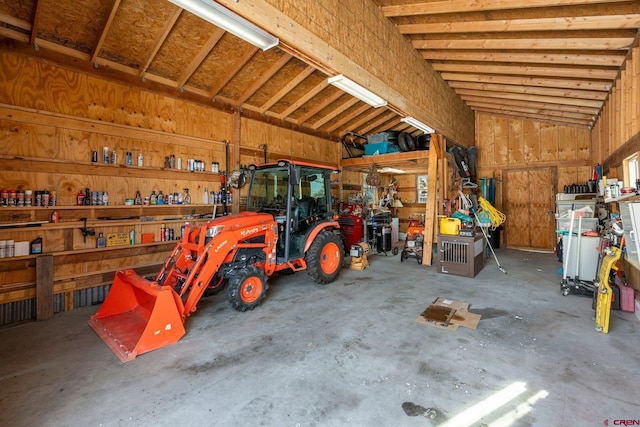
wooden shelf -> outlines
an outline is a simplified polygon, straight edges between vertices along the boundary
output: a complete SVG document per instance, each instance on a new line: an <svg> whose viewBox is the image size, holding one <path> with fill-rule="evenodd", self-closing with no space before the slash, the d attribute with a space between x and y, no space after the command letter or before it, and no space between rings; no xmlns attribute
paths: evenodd
<svg viewBox="0 0 640 427"><path fill-rule="evenodd" d="M0 156L0 169L3 170L19 172L30 172L37 171L43 173L59 173L63 172L69 174L102 176L124 178L171 179L176 177L176 174L189 175L191 176L185 179L195 179L207 181L217 181L220 174L204 171L191 171L183 169L169 169L165 168L129 166L121 164L112 164L72 161L68 160L48 159L28 157L6 156Z"/></svg>
<svg viewBox="0 0 640 427"><path fill-rule="evenodd" d="M142 217L161 216L167 217L178 216L212 214L215 204L189 204L185 205L171 204L164 205L136 205L132 206L116 205L70 206L28 207L14 207L0 208L0 230L10 229L14 223L23 223L49 221L52 211L59 212L60 222L56 224L41 224L40 227L55 228L66 228L66 223L81 220L86 217L90 221L114 221L119 219L128 220L138 219ZM218 204L218 212L221 212L222 205ZM114 218L111 220L105 218Z"/></svg>
<svg viewBox="0 0 640 427"><path fill-rule="evenodd" d="M424 174L427 172L427 161L429 157L429 151L425 150L416 151L366 156L355 158L342 159L340 164L342 169L367 173L372 163L376 165L379 173L386 173L380 170L386 167L401 170L407 173Z"/></svg>

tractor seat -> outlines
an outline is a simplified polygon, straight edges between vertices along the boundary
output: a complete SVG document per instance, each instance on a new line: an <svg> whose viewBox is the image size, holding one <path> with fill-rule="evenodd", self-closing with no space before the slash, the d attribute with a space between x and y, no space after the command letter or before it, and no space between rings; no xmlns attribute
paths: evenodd
<svg viewBox="0 0 640 427"><path fill-rule="evenodd" d="M299 213L299 219L302 220L307 218L311 216L315 213L316 209L316 200L310 197L305 196L297 202Z"/></svg>

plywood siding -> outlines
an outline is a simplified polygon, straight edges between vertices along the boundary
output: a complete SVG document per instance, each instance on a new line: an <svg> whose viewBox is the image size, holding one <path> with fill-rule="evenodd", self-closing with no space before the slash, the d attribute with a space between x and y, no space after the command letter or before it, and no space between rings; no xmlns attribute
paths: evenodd
<svg viewBox="0 0 640 427"><path fill-rule="evenodd" d="M160 222L176 215L211 213L211 206L203 205L204 189L220 191L220 176L211 172L210 162L218 161L221 170L238 168L240 164L261 163L263 158L262 144L277 158L292 158L338 165L340 148L338 143L223 112L185 101L146 92L6 52L0 52L0 188L56 191L60 223L44 227L2 228L1 240L29 241L40 235L44 238L44 252L64 255L54 257L54 293L65 293L65 307L71 308L73 290L107 284L105 277L122 268L157 268L171 251L171 245L129 246L111 256L93 253L96 236L82 237L82 217L95 218L89 226L104 233L127 233L133 228L140 244L140 233L153 233L159 241ZM32 256L4 260L0 266L0 304L35 297L35 263ZM155 222L141 222L136 218L142 214L123 206L125 199L134 197L136 190L142 194L182 192L185 187L190 189L192 203L184 212L162 206L141 208L147 216L157 216ZM3 222L48 221L51 209L2 208ZM109 207L93 207L75 208L77 192L86 189L109 192ZM182 171L165 168L165 157L172 155L182 159ZM117 153L117 164L102 164L103 146ZM202 160L206 165L204 172L187 171L187 159ZM136 216L135 221L94 220L99 217L127 218L133 211ZM181 220L167 222L167 227L180 230ZM138 152L144 155L144 167L136 167ZM126 152L132 152L133 166L125 165ZM95 283L82 279L95 274L98 278ZM92 151L98 152L98 162L92 163ZM240 208L235 193L233 211ZM231 162L226 165L226 148Z"/></svg>
<svg viewBox="0 0 640 427"><path fill-rule="evenodd" d="M605 171L617 171L625 158L640 151L640 46L636 46L631 51L618 78L615 82L611 92L605 103L591 134L590 144L592 149L592 158L603 164Z"/></svg>
<svg viewBox="0 0 640 427"><path fill-rule="evenodd" d="M554 209L554 192L562 192L565 185L586 183L590 179L592 167L590 152L591 141L589 129L565 126L530 120L509 118L502 116L479 113L476 116L476 142L479 154L478 177L497 178L496 198L495 202L496 208L508 214L505 234L507 245L542 248L550 248L554 237L553 226L549 221L549 211ZM538 171L547 178L544 183L537 183L534 177ZM530 177L532 182L518 182ZM550 200L540 200L542 194ZM544 185L545 192L542 188L535 185ZM506 182L502 181L503 176L507 178ZM540 232L541 236L533 235Z"/></svg>
<svg viewBox="0 0 640 427"><path fill-rule="evenodd" d="M558 179L557 190L561 192L565 184L584 183L591 177L590 140L590 133L588 129L547 123L522 119L516 119L481 113L476 114L477 137L476 141L479 154L479 170L491 177L497 170L509 170L521 168L534 168L553 167L558 168Z"/></svg>

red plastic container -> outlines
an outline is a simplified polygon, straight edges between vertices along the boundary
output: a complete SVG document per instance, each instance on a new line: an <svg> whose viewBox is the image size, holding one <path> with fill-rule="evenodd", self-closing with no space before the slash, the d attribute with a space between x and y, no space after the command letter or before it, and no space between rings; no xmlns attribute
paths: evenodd
<svg viewBox="0 0 640 427"><path fill-rule="evenodd" d="M634 313L635 309L635 292L632 287L625 284L620 286L619 285L620 293L620 308L622 311Z"/></svg>

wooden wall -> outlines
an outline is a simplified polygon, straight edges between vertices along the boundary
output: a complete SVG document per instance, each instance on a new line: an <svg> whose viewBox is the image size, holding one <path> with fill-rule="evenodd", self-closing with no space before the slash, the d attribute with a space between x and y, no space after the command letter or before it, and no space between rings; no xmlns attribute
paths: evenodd
<svg viewBox="0 0 640 427"><path fill-rule="evenodd" d="M623 160L633 154L640 152L640 46L636 43L627 58L618 78L617 78L592 131L592 143L594 156L603 166L603 173L610 177L623 178ZM626 256L623 260L623 268L627 282L640 293L640 266L637 262L631 261ZM634 182L625 184L635 186ZM619 209L614 203L613 209Z"/></svg>
<svg viewBox="0 0 640 427"><path fill-rule="evenodd" d="M73 309L74 291L105 285L112 280L114 271L124 268L137 268L145 274L154 273L173 248L172 242L158 243L161 218L211 212L210 206L203 205L203 190L220 191L220 177L210 172L211 161L217 161L223 171L228 146L231 171L240 165L263 161L261 145L267 145L269 160L281 158L305 159L338 166L340 154L339 143L242 117L239 112L223 112L178 99L139 90L35 59L2 51L0 55L0 188L57 191L61 224L46 224L41 228L7 228L0 231L0 240L30 241L40 234L45 238L44 251L54 254L54 294L64 293L64 309ZM0 264L0 304L21 302L35 297L35 255L16 258L4 258ZM83 215L91 217L88 226L107 233L137 229L137 244L142 232L156 233L156 243L149 246L139 245L94 253L95 236L84 239L81 233ZM145 196L154 191L173 192L190 188L193 205L188 208L144 207L141 211L124 208L125 198L133 198L137 189ZM50 209L2 208L2 223L49 220ZM94 191L109 191L109 206L105 208L76 209L77 192L87 187ZM106 216L124 217L132 214L158 216L155 222L100 221L95 218ZM183 171L164 169L164 158L171 154L183 158ZM104 145L117 152L118 165L105 165L100 162ZM206 172L186 172L187 158L200 159L206 162ZM133 152L133 166L140 151L144 156L144 168L128 167L124 164L126 151ZM91 151L99 151L99 163L91 163ZM234 198L233 210L239 210L238 198ZM181 221L175 220L170 225L179 229Z"/></svg>
<svg viewBox="0 0 640 427"><path fill-rule="evenodd" d="M503 171L527 168L557 168L557 177L556 191L561 192L566 184L584 183L591 178L592 166L590 131L586 128L564 126L542 122L481 113L476 113L476 144L478 148L478 177L490 177L501 179ZM502 191L498 183L498 194ZM496 204L500 202L497 196Z"/></svg>
<svg viewBox="0 0 640 427"><path fill-rule="evenodd" d="M603 164L606 173L610 176L615 172L622 179L622 160L630 155L640 151L640 46L636 45L627 58L619 76L616 80L592 131L592 142L594 158Z"/></svg>

